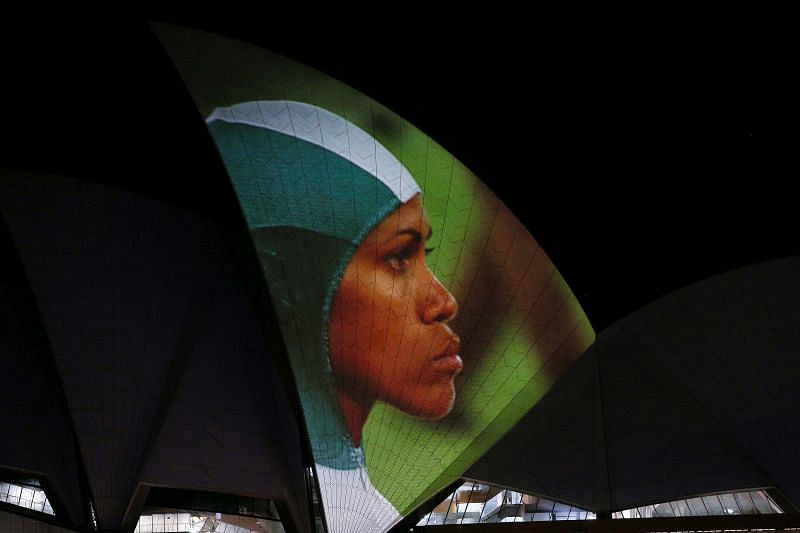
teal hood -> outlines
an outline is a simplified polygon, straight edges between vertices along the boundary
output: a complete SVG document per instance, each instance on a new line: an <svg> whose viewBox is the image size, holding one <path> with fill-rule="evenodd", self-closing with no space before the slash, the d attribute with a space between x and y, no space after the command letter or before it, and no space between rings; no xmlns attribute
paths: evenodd
<svg viewBox="0 0 800 533"><path fill-rule="evenodd" d="M257 101L216 109L207 119L208 126L219 150L242 207L267 281L297 385L315 460L319 464L338 469L359 468L361 452L354 448L336 397L328 347L328 326L331 305L341 277L355 250L368 233L389 214L421 191L406 168L384 147L370 135L347 120L317 106L293 101Z"/></svg>

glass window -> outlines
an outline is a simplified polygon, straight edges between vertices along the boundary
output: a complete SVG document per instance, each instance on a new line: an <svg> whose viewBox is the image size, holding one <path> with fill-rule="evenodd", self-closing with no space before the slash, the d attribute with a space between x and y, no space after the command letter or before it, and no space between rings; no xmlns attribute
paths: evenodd
<svg viewBox="0 0 800 533"><path fill-rule="evenodd" d="M687 502L689 508L692 516L705 516L709 514L705 507L701 498L696 497L694 498L690 498Z"/></svg>
<svg viewBox="0 0 800 533"><path fill-rule="evenodd" d="M749 494L753 502L754 506L758 513L767 514L775 512L770 504L770 500L764 491L754 491Z"/></svg>
<svg viewBox="0 0 800 533"><path fill-rule="evenodd" d="M676 500L671 503L675 516L679 516L682 517L687 516L691 516L691 513L688 504L686 500Z"/></svg>
<svg viewBox="0 0 800 533"><path fill-rule="evenodd" d="M4 502L47 514L54 515L53 509L48 500L45 491L39 486L37 480L27 480L24 482L0 482L0 501ZM27 484L31 483L36 485Z"/></svg>
<svg viewBox="0 0 800 533"><path fill-rule="evenodd" d="M703 496L702 500L707 510L709 515L720 515L724 514L722 505L717 495L712 495L710 496Z"/></svg>
<svg viewBox="0 0 800 533"><path fill-rule="evenodd" d="M553 508L553 512L555 516L555 520L568 520L570 515L570 511L572 510L572 507L568 505L556 502Z"/></svg>
<svg viewBox="0 0 800 533"><path fill-rule="evenodd" d="M653 505L620 511L613 514L613 518L648 518L652 517L725 515L769 513L781 512L770 498L762 491L743 491L734 493L725 493L664 502Z"/></svg>
<svg viewBox="0 0 800 533"><path fill-rule="evenodd" d="M446 499L436 506L432 512L422 518L417 525L431 525L457 523L461 524L530 521L577 520L594 519L594 514L569 504L494 486L490 486L471 481L467 481Z"/></svg>
<svg viewBox="0 0 800 533"><path fill-rule="evenodd" d="M482 485L469 481L453 493L430 513L421 519L418 525L433 525L447 523L487 523L521 521L593 520L597 515L579 507L539 496L525 494L493 486ZM766 492L758 490L716 494L669 501L619 511L612 513L613 519L638 518L706 516L718 515L772 513L781 512Z"/></svg>
<svg viewBox="0 0 800 533"><path fill-rule="evenodd" d="M675 515L674 511L669 501L664 503L656 504L655 509L656 516L661 517L674 517Z"/></svg>
<svg viewBox="0 0 800 533"><path fill-rule="evenodd" d="M740 513L743 514L757 514L755 507L751 498L749 492L742 492L738 493L733 494Z"/></svg>
<svg viewBox="0 0 800 533"><path fill-rule="evenodd" d="M731 515L736 514L741 514L737 503L735 498L734 498L733 494L728 493L726 494L719 494L720 501L723 508L723 514Z"/></svg>

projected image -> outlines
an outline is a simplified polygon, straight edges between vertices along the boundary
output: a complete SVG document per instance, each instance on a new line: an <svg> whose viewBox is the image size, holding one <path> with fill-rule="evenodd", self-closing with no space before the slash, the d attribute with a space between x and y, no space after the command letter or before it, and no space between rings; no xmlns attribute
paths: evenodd
<svg viewBox="0 0 800 533"><path fill-rule="evenodd" d="M245 215L270 294L298 390L329 531L384 531L462 474L543 396L555 380L592 343L594 334L571 291L528 231L472 173L418 129L362 94L292 60L225 38L169 26L155 28L186 82L209 129Z"/></svg>
<svg viewBox="0 0 800 533"><path fill-rule="evenodd" d="M434 232L421 205L420 188L399 161L366 132L338 116L314 105L288 101L257 101L216 109L207 120L243 205L275 303L302 400L329 525L333 530L378 530L392 523L401 515L371 484L361 448L363 428L376 401L382 401L406 414L436 421L449 413L455 398L454 377L463 369L458 338L447 324L457 313L456 299L436 278L426 264L427 243Z"/></svg>

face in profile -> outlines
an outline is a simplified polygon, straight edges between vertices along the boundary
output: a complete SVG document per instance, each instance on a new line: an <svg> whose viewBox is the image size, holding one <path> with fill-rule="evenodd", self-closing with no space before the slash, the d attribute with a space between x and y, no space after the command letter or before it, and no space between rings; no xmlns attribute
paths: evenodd
<svg viewBox="0 0 800 533"><path fill-rule="evenodd" d="M332 305L329 329L329 349L336 387L345 417L355 440L360 440L360 429L373 403L381 400L408 414L425 419L440 419L450 412L455 398L453 379L464 367L459 355L460 340L447 324L457 313L457 304L451 293L436 279L426 263L426 242L432 231L417 195L382 221L358 247L344 272Z"/></svg>

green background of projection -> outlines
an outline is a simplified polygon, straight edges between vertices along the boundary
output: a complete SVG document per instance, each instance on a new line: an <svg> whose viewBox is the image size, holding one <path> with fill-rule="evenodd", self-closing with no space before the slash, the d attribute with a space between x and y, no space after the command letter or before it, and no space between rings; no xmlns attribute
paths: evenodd
<svg viewBox="0 0 800 533"><path fill-rule="evenodd" d="M203 118L215 108L255 100L295 100L320 106L352 122L376 138L405 165L423 190L423 203L434 231L428 263L438 278L459 300L460 314L451 326L461 337L465 370L456 380L457 399L452 414L440 421L417 420L384 404L377 404L364 429L364 447L371 481L404 516L462 474L541 398L560 374L594 341L594 332L570 289L531 235L485 185L448 152L408 122L361 93L321 73L279 55L220 36L158 24L154 26L189 89ZM534 168L520 173L535 180Z"/></svg>

